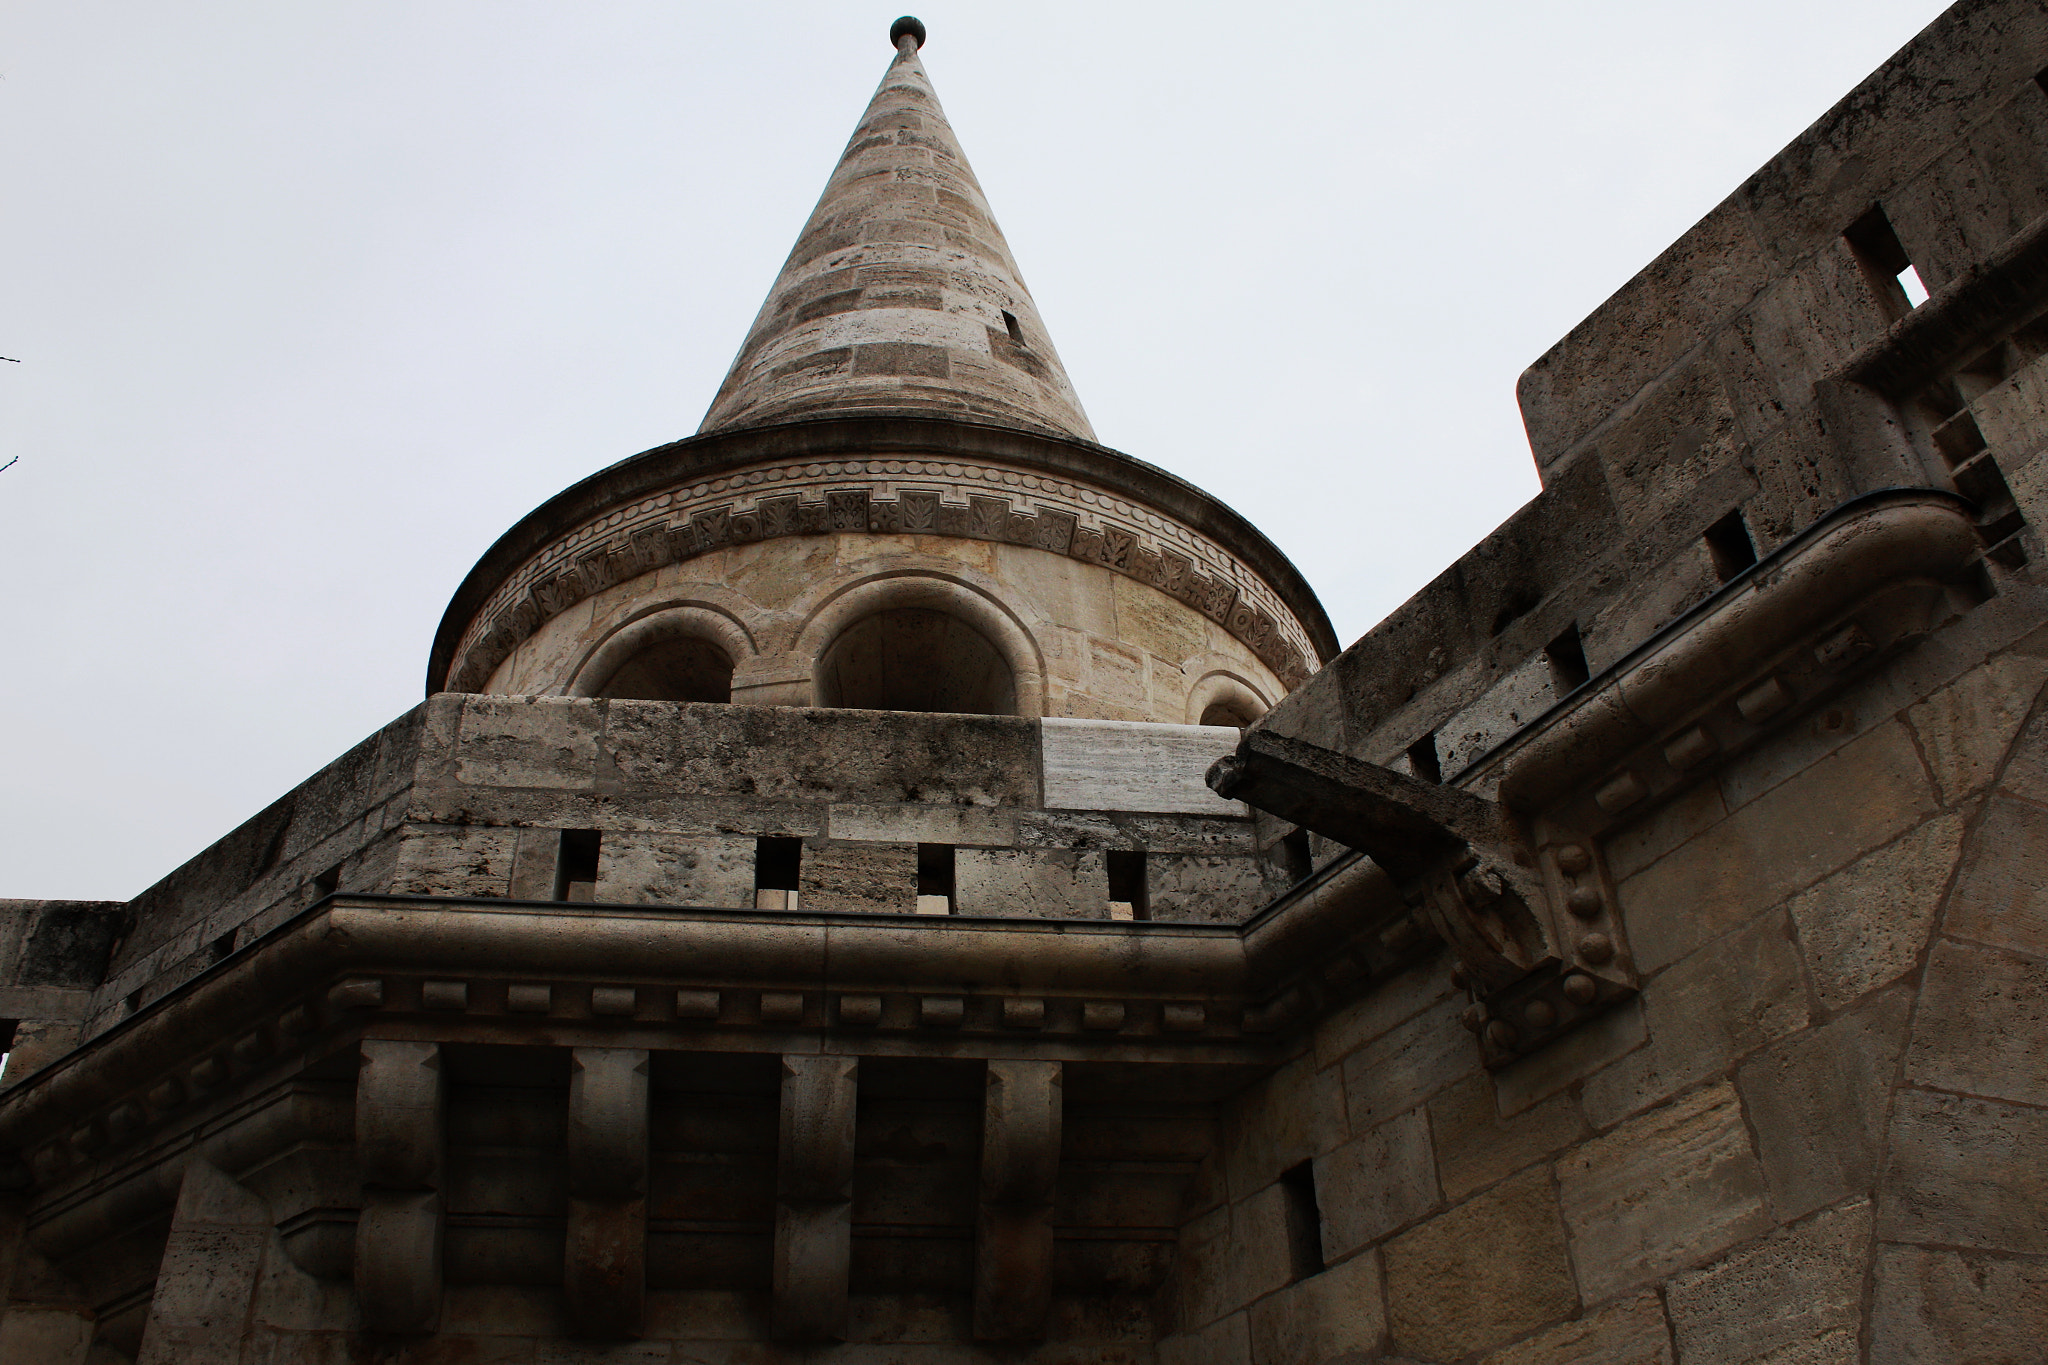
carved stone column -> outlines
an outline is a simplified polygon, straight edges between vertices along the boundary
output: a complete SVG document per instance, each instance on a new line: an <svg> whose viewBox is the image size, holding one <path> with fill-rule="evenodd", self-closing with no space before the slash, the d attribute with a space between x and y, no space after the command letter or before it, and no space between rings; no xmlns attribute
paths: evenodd
<svg viewBox="0 0 2048 1365"><path fill-rule="evenodd" d="M443 1178L445 1131L445 1088L440 1050L437 1044L364 1039L356 1096L356 1145L364 1186L355 1245L355 1281L366 1324L375 1332L430 1333L438 1324L442 1293Z"/></svg>
<svg viewBox="0 0 2048 1365"><path fill-rule="evenodd" d="M851 1251L851 1205L858 1059L838 1056L787 1055L783 1056L773 1282L775 1335L788 1340L821 1340L842 1337L845 1331Z"/></svg>
<svg viewBox="0 0 2048 1365"><path fill-rule="evenodd" d="M1059 1062L991 1060L987 1066L973 1312L976 1339L1019 1342L1044 1336L1051 1299L1053 1250L1052 1209L1061 1147L1063 1115L1063 1070Z"/></svg>
<svg viewBox="0 0 2048 1365"><path fill-rule="evenodd" d="M571 1312L584 1332L603 1337L633 1337L641 1331L644 1305L646 1256L646 1205L650 1161L648 1120L649 1054L645 1049L573 1048L567 1142L569 1186L565 1288Z"/></svg>

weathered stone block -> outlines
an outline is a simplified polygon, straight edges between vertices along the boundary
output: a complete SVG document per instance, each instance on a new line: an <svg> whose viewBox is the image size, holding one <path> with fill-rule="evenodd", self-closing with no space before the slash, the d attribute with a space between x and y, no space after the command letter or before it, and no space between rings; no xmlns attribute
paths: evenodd
<svg viewBox="0 0 2048 1365"><path fill-rule="evenodd" d="M833 841L804 847L799 874L798 908L808 912L912 913L915 906L917 882L917 851L915 846L857 844Z"/></svg>
<svg viewBox="0 0 2048 1365"><path fill-rule="evenodd" d="M1246 1313L1238 1312L1195 1331L1168 1337L1160 1342L1158 1353L1159 1365L1252 1365L1248 1319Z"/></svg>
<svg viewBox="0 0 2048 1365"><path fill-rule="evenodd" d="M1289 1283L1294 1269L1287 1223L1286 1192L1277 1183L1231 1205L1232 1276L1229 1308L1236 1309Z"/></svg>
<svg viewBox="0 0 2048 1365"><path fill-rule="evenodd" d="M1908 732L1896 721L1877 728L1736 811L1726 819L1622 883L1618 891L1638 966L1655 971L1934 813L1933 794Z"/></svg>
<svg viewBox="0 0 2048 1365"><path fill-rule="evenodd" d="M1994 795L1986 802L1980 822L1964 853L1963 866L1950 897L1945 927L1956 935L2038 955L2048 955L2048 815L2039 806Z"/></svg>
<svg viewBox="0 0 2048 1365"><path fill-rule="evenodd" d="M1557 1168L1561 1205L1572 1235L1573 1257L1585 1297L1595 1302L1709 1255L1771 1226L1763 1205L1764 1183L1732 1085L1722 1084L1701 1089L1629 1122L1559 1158Z"/></svg>
<svg viewBox="0 0 2048 1365"><path fill-rule="evenodd" d="M1734 1365L1764 1359L1783 1359L1829 1365L1854 1365L1858 1360L1864 1276L1869 1255L1872 1214L1868 1200L1859 1200L1744 1247L1710 1267L1674 1278L1666 1295L1681 1360L1706 1365Z"/></svg>
<svg viewBox="0 0 2048 1365"><path fill-rule="evenodd" d="M598 734L604 723L604 702L566 697L469 697L464 703L454 758L455 779L469 785L513 787L583 788L595 782L598 757Z"/></svg>
<svg viewBox="0 0 2048 1365"><path fill-rule="evenodd" d="M1718 785L1703 781L1654 806L1639 819L1615 831L1602 844L1609 874L1617 880L1624 879L1708 830L1728 814Z"/></svg>
<svg viewBox="0 0 2048 1365"><path fill-rule="evenodd" d="M489 897L508 896L515 859L517 832L507 828L412 826L405 832L398 853L398 863L390 888L393 894Z"/></svg>
<svg viewBox="0 0 2048 1365"><path fill-rule="evenodd" d="M1497 1106L1503 1115L1513 1116L1637 1050L1648 1041L1640 999L1632 1000L1565 1034L1561 1039L1494 1073Z"/></svg>
<svg viewBox="0 0 2048 1365"><path fill-rule="evenodd" d="M1790 1036L1752 1056L1741 1068L1736 1081L1749 1116L1777 1216L1788 1221L1874 1187L1881 1157L1883 1127L1911 1003L1910 993L1903 989L1886 993L1821 1026Z"/></svg>
<svg viewBox="0 0 2048 1365"><path fill-rule="evenodd" d="M1930 954L1906 1067L1909 1083L2037 1105L2048 1104L2048 1050L2034 1044L2048 1035L2048 967L2040 962L1942 939Z"/></svg>
<svg viewBox="0 0 2048 1365"><path fill-rule="evenodd" d="M601 840L595 898L605 902L722 907L745 907L753 905L756 841L752 838L671 835L630 831L606 832Z"/></svg>
<svg viewBox="0 0 2048 1365"><path fill-rule="evenodd" d="M1420 1103L1453 1082L1480 1069L1478 1047L1459 1019L1464 1003L1453 998L1440 1003L1351 1053L1344 1061L1342 1071L1351 1131L1361 1133Z"/></svg>
<svg viewBox="0 0 2048 1365"><path fill-rule="evenodd" d="M1287 1064L1231 1103L1224 1138L1225 1166L1230 1192L1239 1199L1272 1183L1285 1169L1334 1149L1347 1136L1341 1084L1336 1069L1316 1066L1312 1055L1304 1055Z"/></svg>
<svg viewBox="0 0 2048 1365"><path fill-rule="evenodd" d="M1588 1079L1581 1094L1586 1116L1595 1127L1603 1128L1686 1087L1725 1071L1731 1062L1769 1040L1805 1026L1809 1018L1799 961L1785 913L1777 910L1691 954L1656 977L1643 991L1645 1021L1651 1043Z"/></svg>
<svg viewBox="0 0 2048 1365"><path fill-rule="evenodd" d="M1484 1357L1479 1365L1672 1365L1670 1338L1663 1305L1655 1292L1647 1292L1606 1305L1575 1321L1563 1323Z"/></svg>
<svg viewBox="0 0 2048 1365"><path fill-rule="evenodd" d="M604 738L621 790L687 791L702 796L871 804L1037 805L1038 767L1035 723L1011 717L970 717L823 708L639 702L611 702Z"/></svg>
<svg viewBox="0 0 2048 1365"><path fill-rule="evenodd" d="M1255 858L1149 853L1146 860L1147 889L1150 919L1162 921L1235 924L1245 922L1268 901L1261 870Z"/></svg>
<svg viewBox="0 0 2048 1365"><path fill-rule="evenodd" d="M955 902L957 914L1099 920L1108 918L1108 882L1102 853L1093 851L959 848L955 854Z"/></svg>
<svg viewBox="0 0 2048 1365"><path fill-rule="evenodd" d="M1366 1252L1254 1303L1248 1313L1252 1365L1326 1365L1330 1361L1367 1360L1377 1347L1386 1325L1377 1255Z"/></svg>
<svg viewBox="0 0 2048 1365"><path fill-rule="evenodd" d="M2036 1255L2048 1254L2048 1109L1907 1089L1895 1096L1891 1121L1889 1158L1880 1184L1880 1239Z"/></svg>
<svg viewBox="0 0 2048 1365"><path fill-rule="evenodd" d="M1989 782L2041 691L2048 662L2023 647L1990 660L1908 709L1905 718L1918 737L1943 803L1948 805Z"/></svg>
<svg viewBox="0 0 2048 1365"><path fill-rule="evenodd" d="M1441 1203L1427 1119L1420 1109L1404 1113L1317 1158L1315 1165L1316 1191L1322 1214L1325 1256L1346 1256L1426 1214Z"/></svg>
<svg viewBox="0 0 2048 1365"><path fill-rule="evenodd" d="M1481 1072L1458 1083L1431 1100L1428 1109L1440 1177L1446 1197L1454 1201L1576 1141L1586 1134L1586 1126L1571 1095L1557 1094L1510 1117L1502 1117L1497 1106L1492 1074Z"/></svg>
<svg viewBox="0 0 2048 1365"><path fill-rule="evenodd" d="M1395 1348L1429 1360L1453 1360L1511 1339L1570 1312L1578 1302L1566 1254L1565 1236L1547 1170L1531 1170L1451 1209L1389 1242L1384 1249L1390 1327Z"/></svg>
<svg viewBox="0 0 2048 1365"><path fill-rule="evenodd" d="M2048 1267L2035 1260L2011 1260L1977 1253L1895 1246L1878 1249L1871 1328L1872 1362L1931 1365L1954 1361L2019 1362L2037 1358L2048 1335Z"/></svg>
<svg viewBox="0 0 2048 1365"><path fill-rule="evenodd" d="M1226 801L1209 790L1203 778L1210 763L1234 750L1239 736L1232 728L1049 718L1041 723L1045 781L1044 804L1049 808L1169 813L1246 817L1243 803Z"/></svg>
<svg viewBox="0 0 2048 1365"><path fill-rule="evenodd" d="M1820 1003L1834 1010L1905 973L1917 963L1939 907L1941 892L1953 870L1964 824L1959 815L1945 813L1795 896L1788 904Z"/></svg>
<svg viewBox="0 0 2048 1365"><path fill-rule="evenodd" d="M1538 651L1494 683L1485 693L1441 726L1436 734L1441 766L1446 776L1457 771L1511 735L1548 708L1558 699L1547 659Z"/></svg>
<svg viewBox="0 0 2048 1365"><path fill-rule="evenodd" d="M1315 1051L1317 1065L1326 1067L1451 995L1449 954L1445 954L1413 966L1380 983L1355 1002L1331 1014L1316 1028Z"/></svg>

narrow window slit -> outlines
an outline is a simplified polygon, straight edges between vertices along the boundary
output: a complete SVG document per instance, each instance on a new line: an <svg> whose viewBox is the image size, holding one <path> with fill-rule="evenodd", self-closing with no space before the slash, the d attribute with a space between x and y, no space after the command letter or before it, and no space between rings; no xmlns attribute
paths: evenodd
<svg viewBox="0 0 2048 1365"><path fill-rule="evenodd" d="M558 901L589 902L594 900L601 844L601 832L596 830L576 830L566 829L561 831L559 852L552 899Z"/></svg>
<svg viewBox="0 0 2048 1365"><path fill-rule="evenodd" d="M1298 883L1308 878L1314 872L1313 859L1308 830L1297 828L1279 840L1278 853L1280 864L1291 883Z"/></svg>
<svg viewBox="0 0 2048 1365"><path fill-rule="evenodd" d="M1146 854L1142 851L1127 851L1113 850L1106 853L1109 911L1110 918L1117 920L1149 920Z"/></svg>
<svg viewBox="0 0 2048 1365"><path fill-rule="evenodd" d="M1408 746L1406 752L1410 767L1411 774L1419 780L1440 785L1443 779L1440 753L1437 746L1437 734L1432 730Z"/></svg>
<svg viewBox="0 0 2048 1365"><path fill-rule="evenodd" d="M5 1076L9 1059L16 1043L19 1026L19 1021L10 1019L0 1019L0 1079Z"/></svg>
<svg viewBox="0 0 2048 1365"><path fill-rule="evenodd" d="M1304 1161L1282 1173L1280 1179L1290 1263L1290 1282L1298 1281L1321 1272L1325 1267L1321 1217L1312 1161Z"/></svg>
<svg viewBox="0 0 2048 1365"><path fill-rule="evenodd" d="M1757 562L1757 556L1752 539L1740 510L1736 508L1707 528L1703 537L1719 582L1727 583Z"/></svg>
<svg viewBox="0 0 2048 1365"><path fill-rule="evenodd" d="M1019 320L1014 314L1007 310L1002 310L1001 315L1012 342L1020 346L1024 344L1024 337Z"/></svg>
<svg viewBox="0 0 2048 1365"><path fill-rule="evenodd" d="M1883 310L1894 320L1903 317L1926 300L1929 292L1881 206L1874 206L1846 230L1843 235L1860 265Z"/></svg>
<svg viewBox="0 0 2048 1365"><path fill-rule="evenodd" d="M763 836L757 838L755 868L755 905L757 909L796 910L802 850L801 840L794 837Z"/></svg>
<svg viewBox="0 0 2048 1365"><path fill-rule="evenodd" d="M1556 694L1562 698L1589 681L1590 673L1578 627L1575 623L1545 646L1543 653L1548 664Z"/></svg>
<svg viewBox="0 0 2048 1365"><path fill-rule="evenodd" d="M955 892L955 850L952 845L921 843L917 845L918 863L917 892L915 908L917 914L944 915L956 913Z"/></svg>

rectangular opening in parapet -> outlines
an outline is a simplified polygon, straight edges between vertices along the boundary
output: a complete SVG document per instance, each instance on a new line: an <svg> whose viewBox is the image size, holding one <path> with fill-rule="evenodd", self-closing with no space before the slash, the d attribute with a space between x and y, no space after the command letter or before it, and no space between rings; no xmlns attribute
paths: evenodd
<svg viewBox="0 0 2048 1365"><path fill-rule="evenodd" d="M1020 346L1024 344L1024 338L1019 320L1013 313L1003 309L1001 315L1012 342Z"/></svg>
<svg viewBox="0 0 2048 1365"><path fill-rule="evenodd" d="M755 866L755 885L756 909L793 910L797 908L797 894L802 852L802 840L792 837L763 836L757 839Z"/></svg>
<svg viewBox="0 0 2048 1365"><path fill-rule="evenodd" d="M1111 920L1145 920L1149 918L1146 855L1143 851L1111 851L1106 854L1109 912Z"/></svg>
<svg viewBox="0 0 2048 1365"><path fill-rule="evenodd" d="M19 1020L0 1019L0 1079L4 1079L19 1027Z"/></svg>
<svg viewBox="0 0 2048 1365"><path fill-rule="evenodd" d="M1543 651L1557 696L1564 697L1588 681L1590 674L1578 628L1575 623L1546 645Z"/></svg>
<svg viewBox="0 0 2048 1365"><path fill-rule="evenodd" d="M1320 1273L1325 1267L1321 1219L1312 1161L1304 1161L1282 1173L1280 1179L1292 1282Z"/></svg>
<svg viewBox="0 0 2048 1365"><path fill-rule="evenodd" d="M1844 238L1857 259L1884 312L1894 319L1901 318L1927 300L1928 293L1914 265L1881 206L1874 206L1845 231Z"/></svg>
<svg viewBox="0 0 2048 1365"><path fill-rule="evenodd" d="M601 832L596 830L565 830L560 831L560 845L552 899L559 901L589 902L594 900L601 845Z"/></svg>
<svg viewBox="0 0 2048 1365"><path fill-rule="evenodd" d="M921 843L917 846L918 860L918 883L915 909L918 914L945 915L955 912L955 850L952 845Z"/></svg>
<svg viewBox="0 0 2048 1365"><path fill-rule="evenodd" d="M315 901L322 900L334 894L338 891L342 868L339 863L312 878L312 894Z"/></svg>
<svg viewBox="0 0 2048 1365"><path fill-rule="evenodd" d="M1441 757L1438 750L1436 732L1432 731L1408 746L1406 752L1412 775L1419 780L1435 784L1442 783Z"/></svg>
<svg viewBox="0 0 2048 1365"><path fill-rule="evenodd" d="M1735 508L1708 528L1703 537L1719 582L1726 583L1757 562L1757 556L1752 539L1740 510Z"/></svg>
<svg viewBox="0 0 2048 1365"><path fill-rule="evenodd" d="M1297 827L1278 842L1277 855L1280 864L1290 884L1298 884L1312 875L1314 868L1308 830Z"/></svg>

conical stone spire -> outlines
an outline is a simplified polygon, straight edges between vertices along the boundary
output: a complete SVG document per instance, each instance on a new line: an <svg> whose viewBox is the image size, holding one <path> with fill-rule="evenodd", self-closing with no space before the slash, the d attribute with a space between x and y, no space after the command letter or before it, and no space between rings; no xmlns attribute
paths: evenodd
<svg viewBox="0 0 2048 1365"><path fill-rule="evenodd" d="M906 16L890 32L898 51L701 425L700 432L756 426L807 416L909 410L949 415L1094 440L1093 432L919 59L924 27Z"/></svg>

